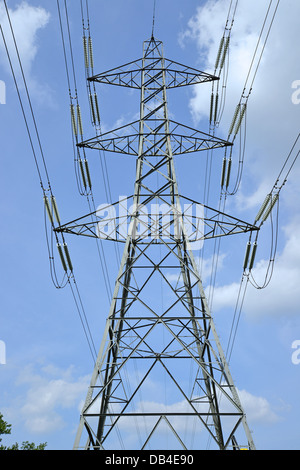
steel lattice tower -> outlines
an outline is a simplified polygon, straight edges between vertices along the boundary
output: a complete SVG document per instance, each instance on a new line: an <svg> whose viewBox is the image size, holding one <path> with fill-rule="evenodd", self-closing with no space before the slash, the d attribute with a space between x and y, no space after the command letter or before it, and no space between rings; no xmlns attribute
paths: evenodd
<svg viewBox="0 0 300 470"><path fill-rule="evenodd" d="M205 448L208 439L212 448L223 449L255 448L242 406L215 328L193 252L193 244L212 238L257 230L255 226L195 202L179 194L174 165L173 155L231 146L228 142L183 125L168 118L166 89L218 80L216 77L164 58L162 44L152 36L144 45L142 58L89 78L90 81L140 89L140 117L137 121L80 143L78 148L92 148L136 156L136 176L133 196L118 203L119 214L103 221L103 215L93 213L61 226L56 230L93 237L100 237L124 243L124 250L102 341L83 408L74 448L99 449L117 449L121 441L126 449L166 449L168 444L174 449L189 449L191 445L190 430L194 430L194 449ZM165 297L160 296L161 284L164 286ZM161 392L159 385L165 383L165 393Z"/></svg>

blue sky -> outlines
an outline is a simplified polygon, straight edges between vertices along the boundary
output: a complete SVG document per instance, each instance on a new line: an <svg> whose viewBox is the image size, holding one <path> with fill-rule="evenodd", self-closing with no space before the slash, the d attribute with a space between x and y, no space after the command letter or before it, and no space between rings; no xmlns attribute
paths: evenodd
<svg viewBox="0 0 300 470"><path fill-rule="evenodd" d="M6 84L6 104L0 104L1 136L1 281L0 340L6 344L6 364L0 364L0 410L14 431L6 443L25 440L47 442L50 449L72 449L81 406L94 365L70 288L56 290L51 281L46 240L42 193L19 103L2 42L0 50L0 78ZM232 373L246 410L256 446L262 449L299 449L299 384L300 364L292 362L293 342L300 340L299 289L300 272L299 237L300 222L299 161L297 161L280 195L278 247L273 276L267 289L248 288L230 363ZM300 104L291 98L296 90L292 84L300 78L297 33L299 29L300 6L297 0L281 2L257 73L248 105L245 161L242 184L236 196L228 198L226 211L239 218L252 222L265 197L272 187L298 134ZM85 199L78 193L74 170L68 91L56 3L50 0L10 1L9 6L53 191L59 206L61 219L66 222L89 212ZM213 66L228 12L229 1L195 1L159 0L156 7L155 36L163 41L166 58L210 72ZM100 72L141 57L143 41L151 37L153 2L114 0L109 2L90 0L91 31L94 45L95 70ZM236 105L240 98L269 1L240 0L232 32L225 109L217 134L225 139ZM109 305L109 300L94 243L81 237L69 237L68 242L76 278L95 343L98 349ZM222 341L226 343L236 301L247 236L221 241L220 260L212 306ZM170 113L180 122L208 132L210 86L169 91ZM101 86L98 91L103 131L134 120L138 109L138 94L117 87ZM86 137L93 137L93 130L88 119L82 44L82 27L79 1L75 0L68 6L79 98L83 113L83 124ZM203 203L203 177L206 159L200 155L177 157L176 165L181 192ZM115 202L121 194L131 195L136 164L132 158L109 154L106 158L112 196ZM272 234L269 221L261 230L254 274L258 283L263 282L267 267ZM90 154L89 159L97 205L107 202L100 162ZM222 155L213 168L210 205L217 206ZM105 249L111 286L118 269L113 246L107 242ZM11 51L12 45L1 1L0 18ZM15 59L12 55L24 103L25 96ZM209 246L206 263L209 267ZM203 276L209 286L209 276Z"/></svg>

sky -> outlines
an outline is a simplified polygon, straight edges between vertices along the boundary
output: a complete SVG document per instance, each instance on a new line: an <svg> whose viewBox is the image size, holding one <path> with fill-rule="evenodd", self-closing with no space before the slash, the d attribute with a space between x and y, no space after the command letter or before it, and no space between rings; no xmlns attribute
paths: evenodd
<svg viewBox="0 0 300 470"><path fill-rule="evenodd" d="M45 228L44 205L38 174L6 53L1 39L0 44L0 78L5 85L5 93L0 96L1 148L0 208L2 224L1 236L0 383L0 411L12 426L12 435L4 440L6 444L25 441L46 442L49 449L72 449L81 409L93 368L93 361L70 288L56 289L51 280ZM277 249L272 276L266 288L260 289L248 284L230 362L230 367L244 407L257 449L300 449L299 377L300 373L300 250L300 192L299 188L300 164L297 160L280 194L277 231L272 231L271 218L264 224L260 232L253 276L258 285L262 285L266 276L272 241L277 232ZM300 5L297 0L280 2L253 84L247 107L245 158L241 184L237 193L227 199L226 212L252 223L265 198L272 188L299 133L300 93L300 75L298 38ZM44 0L12 1L8 3L45 160L62 220L69 221L89 212L85 199L78 192L73 161L74 154L69 109L69 94L56 1ZM165 57L212 74L230 3L230 0L156 0L154 37L163 41ZM95 67L98 73L141 57L143 41L150 38L152 29L153 3L139 0L89 0ZM241 96L269 3L265 0L239 0L231 32L224 112L216 133L226 139L232 116ZM68 239L77 282L95 344L99 348L110 300L94 245L80 236ZM226 343L236 304L247 238L238 236L221 242L218 271L212 301L212 310L222 340ZM178 122L209 132L210 85L170 90L168 95L170 112ZM100 86L98 93L103 132L136 119L139 109L139 95L119 87ZM88 138L94 135L89 119L82 42L82 26L79 0L69 2L69 18L79 99L82 108L84 133ZM203 176L205 172L205 157L196 155L178 157L175 162L181 193L203 203ZM133 158L108 154L106 158L111 193L114 201L121 195L130 195L133 191L135 163ZM99 161L91 155L89 159L97 206L108 201ZM9 31L4 4L0 1L0 20L11 55L21 95L25 104L26 96ZM213 165L209 204L216 207L219 198L222 153ZM114 282L118 267L113 246L109 241L104 247L108 265L110 284ZM26 112L33 137L34 128L27 103ZM204 272L203 280L209 293L210 277ZM237 139L235 152L237 161L240 143ZM204 265L210 266L209 248ZM63 277L58 258L56 271ZM34 147L39 150L38 140L34 136ZM293 154L300 150L298 141ZM277 2L272 1L271 13Z"/></svg>

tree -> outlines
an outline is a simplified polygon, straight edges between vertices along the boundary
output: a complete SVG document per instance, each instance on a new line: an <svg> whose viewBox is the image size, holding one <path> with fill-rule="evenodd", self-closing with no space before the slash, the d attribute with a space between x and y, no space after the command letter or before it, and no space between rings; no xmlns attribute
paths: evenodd
<svg viewBox="0 0 300 470"><path fill-rule="evenodd" d="M45 450L47 443L42 443L36 446L34 443L30 443L29 441L23 441L20 447L18 443L13 444L11 447L4 446L0 444L0 450ZM0 412L0 436L6 434L11 434L11 425L4 421L3 416ZM2 442L2 438L0 437L0 443Z"/></svg>

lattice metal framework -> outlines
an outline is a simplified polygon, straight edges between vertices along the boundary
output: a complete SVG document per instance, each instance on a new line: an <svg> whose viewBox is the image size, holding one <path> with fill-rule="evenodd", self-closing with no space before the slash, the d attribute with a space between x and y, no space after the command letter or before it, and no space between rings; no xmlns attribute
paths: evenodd
<svg viewBox="0 0 300 470"><path fill-rule="evenodd" d="M140 89L141 96L139 121L80 143L79 147L103 149L137 157L134 193L130 200L118 201L119 214L112 213L104 218L104 212L96 212L56 228L60 231L124 242L124 250L102 341L81 416L74 449L118 449L122 445L127 449L166 449L169 444L172 449L205 448L208 439L212 448L225 449L255 448L243 408L231 375L209 308L193 250L206 239L257 230L254 226L179 195L173 160L174 155L229 146L230 143L169 120L166 92L169 88L217 80L213 76L164 58L161 42L153 38L144 42L143 58L88 79L92 81Z"/></svg>

